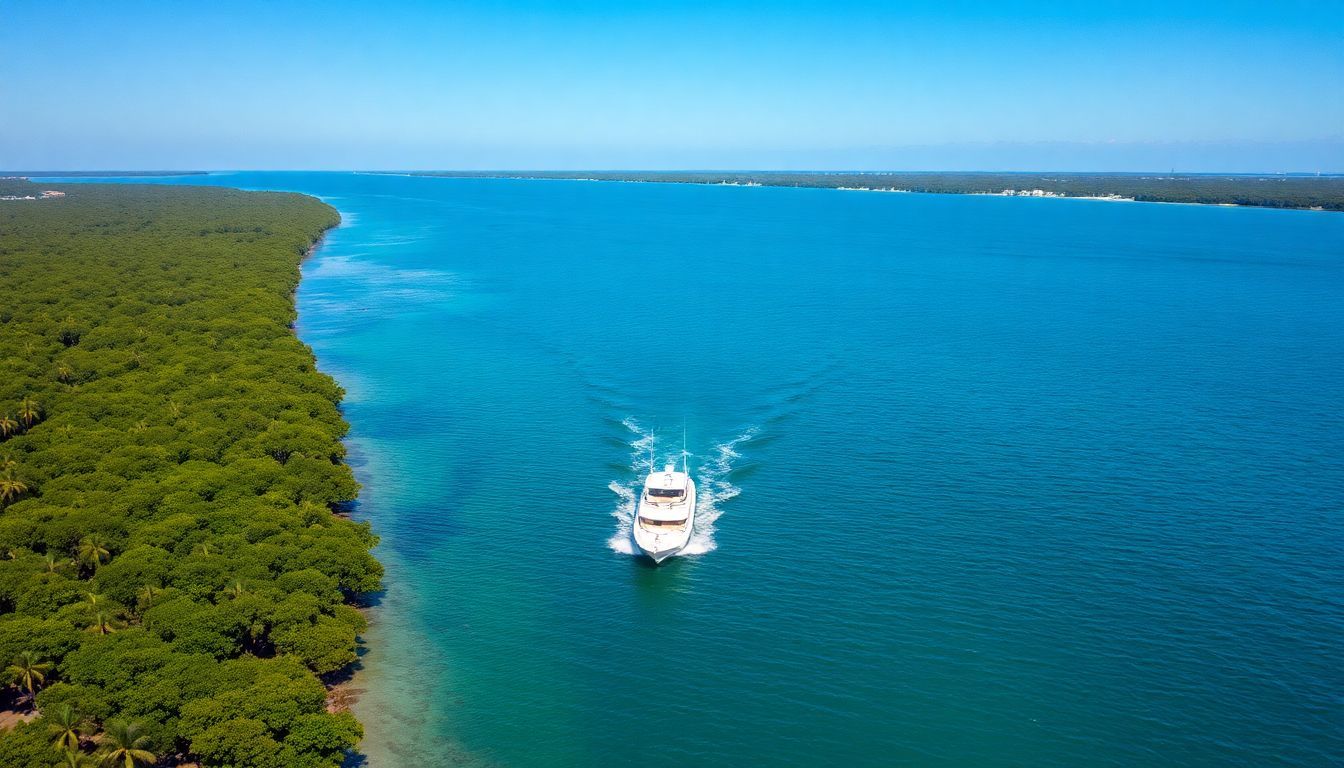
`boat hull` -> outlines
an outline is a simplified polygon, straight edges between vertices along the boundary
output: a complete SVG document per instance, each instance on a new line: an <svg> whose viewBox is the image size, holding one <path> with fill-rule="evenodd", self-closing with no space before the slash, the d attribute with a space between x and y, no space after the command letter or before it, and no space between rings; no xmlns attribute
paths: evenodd
<svg viewBox="0 0 1344 768"><path fill-rule="evenodd" d="M670 558L682 552L688 544L693 533L697 498L694 482L688 482L687 507L687 523L684 531L654 533L641 526L640 520L643 516L644 507L642 499L637 506L635 519L632 528L632 537L637 550L656 564L660 564Z"/></svg>

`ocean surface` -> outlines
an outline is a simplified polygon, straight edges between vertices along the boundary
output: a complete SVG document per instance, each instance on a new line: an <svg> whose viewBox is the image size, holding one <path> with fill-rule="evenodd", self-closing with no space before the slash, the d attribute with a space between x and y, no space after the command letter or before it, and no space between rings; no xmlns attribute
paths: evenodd
<svg viewBox="0 0 1344 768"><path fill-rule="evenodd" d="M330 201L345 218L303 270L298 332L346 390L352 462L364 489L356 515L373 524L388 573L357 681L369 768L428 766L1340 766L1344 724L1344 214L1116 202L623 183L427 178L327 173L234 173L156 181L302 191ZM656 567L630 554L631 505L651 448L659 462L687 450L702 493L692 553Z"/></svg>

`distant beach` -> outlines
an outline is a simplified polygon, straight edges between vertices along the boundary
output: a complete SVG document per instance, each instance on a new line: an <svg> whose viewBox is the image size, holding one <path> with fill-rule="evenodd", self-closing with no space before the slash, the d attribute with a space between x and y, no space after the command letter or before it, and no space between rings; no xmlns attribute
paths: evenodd
<svg viewBox="0 0 1344 768"><path fill-rule="evenodd" d="M1344 211L1344 175L1280 175L1149 174L896 172L664 171L386 171L397 175L466 178L501 178L699 184L726 186L831 188L836 190L1093 199L1115 201L1161 202L1234 206Z"/></svg>

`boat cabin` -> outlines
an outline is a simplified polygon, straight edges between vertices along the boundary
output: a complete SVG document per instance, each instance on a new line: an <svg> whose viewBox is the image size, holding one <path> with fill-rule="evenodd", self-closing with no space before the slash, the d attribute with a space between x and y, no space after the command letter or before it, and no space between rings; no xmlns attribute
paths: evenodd
<svg viewBox="0 0 1344 768"><path fill-rule="evenodd" d="M688 477L685 473L673 471L670 466L663 472L650 474L645 483L643 498L644 504L671 505L679 504L685 501L688 488Z"/></svg>
<svg viewBox="0 0 1344 768"><path fill-rule="evenodd" d="M687 507L689 479L687 474L674 471L671 466L664 471L651 474L646 480L638 511L638 524L651 532L684 530L688 522L690 511Z"/></svg>

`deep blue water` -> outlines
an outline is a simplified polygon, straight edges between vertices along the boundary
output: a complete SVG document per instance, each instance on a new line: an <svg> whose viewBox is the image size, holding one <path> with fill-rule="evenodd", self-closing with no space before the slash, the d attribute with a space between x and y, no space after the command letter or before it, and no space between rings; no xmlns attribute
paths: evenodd
<svg viewBox="0 0 1344 768"><path fill-rule="evenodd" d="M250 173L167 180L308 192L332 202L347 219L305 268L298 331L347 390L352 456L365 490L358 512L380 535L389 579L360 681L370 765L853 766L1340 765L1344 739L1344 215L1132 203L677 185ZM683 429L705 497L693 555L653 568L626 553L630 493L649 439L661 457L681 451Z"/></svg>

